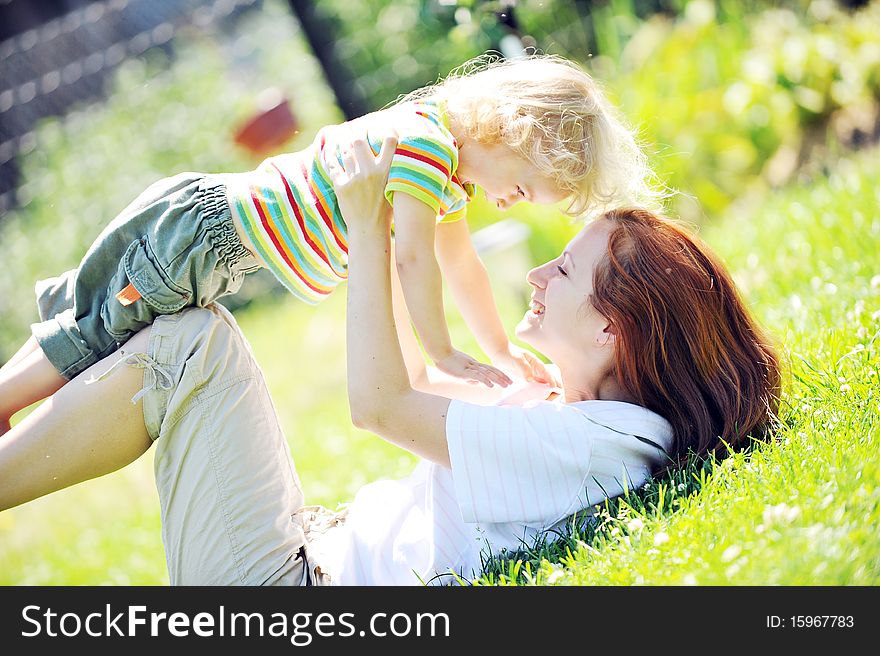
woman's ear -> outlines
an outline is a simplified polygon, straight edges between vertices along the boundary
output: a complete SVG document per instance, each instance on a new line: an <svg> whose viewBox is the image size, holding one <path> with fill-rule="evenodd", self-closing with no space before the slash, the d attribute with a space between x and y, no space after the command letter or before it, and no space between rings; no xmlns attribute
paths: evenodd
<svg viewBox="0 0 880 656"><path fill-rule="evenodd" d="M601 328L596 337L597 346L614 346L616 343L616 334L614 328L611 323L606 323Z"/></svg>

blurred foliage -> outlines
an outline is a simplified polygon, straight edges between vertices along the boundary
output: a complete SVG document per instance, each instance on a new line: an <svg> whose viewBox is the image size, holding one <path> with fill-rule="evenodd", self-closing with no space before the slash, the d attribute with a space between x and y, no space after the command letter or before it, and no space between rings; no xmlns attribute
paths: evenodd
<svg viewBox="0 0 880 656"><path fill-rule="evenodd" d="M880 95L880 45L875 34L880 21L880 2L852 11L831 0L793 0L785 3L694 0L655 2L624 0L581 2L574 0L521 0L513 6L520 33L540 51L562 55L581 63L600 80L640 134L662 182L683 193L673 201L674 210L692 221L716 214L754 184L786 182L815 146L825 144L834 117L844 108L860 108L869 131ZM322 14L338 31L339 57L353 72L369 106L379 108L411 90L433 82L466 60L498 46L505 29L496 14L506 3L482 0L433 0L363 1L327 0L319 4Z"/></svg>
<svg viewBox="0 0 880 656"><path fill-rule="evenodd" d="M877 234L874 158L855 183L816 186L805 172L810 156L848 181L846 162L837 166L834 140L848 121L869 133L880 93L880 47L875 33L880 21L878 0L851 14L829 0L794 0L789 3L667 0L652 4L635 0L521 0L515 8L522 29L542 50L580 60L601 82L639 132L663 182L684 192L673 200L676 210L692 221L705 216L725 224L704 232L737 274L737 280L768 325L796 347L832 367L856 338L868 348L875 344L878 277L871 249ZM236 126L256 111L260 92L275 86L289 97L301 131L284 149L301 149L321 126L343 118L285 0L265 0L234 36L197 33L175 39L173 59L155 49L124 64L105 103L77 108L63 120L49 120L37 128L37 148L20 160L24 179L21 207L0 218L0 257L12 264L0 269L0 362L29 335L28 323L36 320L33 281L73 268L103 226L142 190L160 177L188 170L231 171L252 169L257 161L232 143ZM334 506L368 480L406 475L415 458L351 427L344 392L344 295L336 295L314 310L285 295L275 303L255 303L237 315L265 371L310 501ZM0 516L0 577L6 583L162 583L166 581L150 462L145 459L121 471ZM469 58L497 45L500 26L492 11L500 4L474 0L445 6L438 0L362 1L320 0L330 20L340 20L338 45L376 108L442 75ZM560 213L522 203L507 214L531 228L526 261L550 259L578 227ZM524 311L523 286L508 284L526 265L487 261L506 324ZM505 216L477 197L468 218L475 229ZM463 350L478 352L455 313L449 315L453 337ZM866 396L876 387L876 366L868 379L836 371ZM249 277L243 296L281 287L265 277ZM769 203L765 187L793 180L803 185ZM767 565L784 573L792 550L787 540ZM732 203L754 189L761 207L737 213ZM850 398L841 391L830 409L844 415ZM861 578L838 578L840 558L824 580L850 582ZM828 539L827 543L846 556L851 544ZM641 574L631 561L617 559L620 569ZM755 516L739 514L747 536ZM876 563L873 532L865 552ZM850 446L824 425L821 434ZM729 535L730 517L714 514ZM698 544L706 525L692 522ZM841 521L869 522L846 512ZM869 458L870 449L860 449L852 458ZM831 405L824 397L813 403L819 409ZM290 359L276 356L290 345ZM768 491L756 484L754 498ZM806 451L795 459L813 462Z"/></svg>
<svg viewBox="0 0 880 656"><path fill-rule="evenodd" d="M19 161L24 182L19 194L22 205L0 219L0 254L16 266L0 269L0 362L9 357L29 335L28 324L38 320L33 293L34 282L73 268L106 224L150 184L163 177L186 171L242 171L254 168L259 160L233 143L235 128L258 110L259 96L266 89L277 88L290 98L301 131L284 148L299 149L310 143L319 127L342 120L318 64L298 35L298 27L285 2L274 0L248 16L233 40L226 35L195 30L177 37L172 60L161 49L151 49L142 57L126 61L120 68L106 102L74 108L63 120L47 119L37 127L37 148ZM269 273L262 272L249 277L242 296L253 295L276 284Z"/></svg>
<svg viewBox="0 0 880 656"><path fill-rule="evenodd" d="M355 4L344 0L323 0L317 7L318 15L335 30L336 56L349 71L371 110L392 102L400 95L434 82L467 60L489 51L500 51L501 39L513 30L505 21L510 20L517 26L525 44L545 52L559 54L584 63L598 50L617 48L637 30L640 15L646 16L662 10L673 11L685 2L636 2L632 0L614 0L610 2L580 2L576 0L522 0L511 2L492 0L364 0Z"/></svg>
<svg viewBox="0 0 880 656"><path fill-rule="evenodd" d="M531 37L540 50L579 60L600 82L637 130L663 183L681 192L671 200L672 211L693 223L715 217L731 203L757 189L791 179L820 145L827 163L845 123L867 134L877 130L877 100L880 95L880 45L873 30L880 22L880 0L850 12L830 0L793 0L778 8L774 3L695 0L580 2L576 0L520 0L514 8L521 34ZM0 220L0 253L16 263L0 272L0 360L11 355L37 317L32 293L34 281L72 268L104 225L152 181L184 170L231 171L252 169L257 161L232 143L235 126L255 112L261 91L274 86L290 98L301 132L283 148L291 151L307 144L320 126L342 120L342 115L288 5L284 0L267 0L247 18L235 35L195 33L175 39L173 57L155 49L122 65L106 103L78 108L63 120L48 120L37 129L37 148L19 161L23 173L22 206ZM366 0L357 3L324 0L316 6L334 27L338 58L352 71L371 106L378 107L419 86L432 82L469 58L496 47L505 29L496 14L504 3L479 0ZM539 207L520 205L508 213L532 228L529 246L534 259L549 258L574 228L563 216ZM475 230L505 216L479 199L472 204L469 220ZM249 279L240 299L280 288L265 271Z"/></svg>
<svg viewBox="0 0 880 656"><path fill-rule="evenodd" d="M574 522L558 542L542 541L487 564L484 582L580 585L876 585L880 579L880 535L875 528L880 517L880 406L877 401L880 382L880 207L880 152L876 147L840 160L830 172L794 182L777 191L767 190L758 203L700 231L702 237L729 266L743 297L770 332L787 369L780 411L781 425L772 443L760 444L723 460L693 460L598 508L595 521Z"/></svg>
<svg viewBox="0 0 880 656"><path fill-rule="evenodd" d="M819 153L826 162L848 145L839 141L859 142L859 132L876 135L880 89L880 44L875 33L880 21L880 2L851 14L824 0L794 3L787 8L772 9L717 21L711 3L700 0L688 4L682 17L674 21L658 17L646 22L624 49L617 65L603 60L598 67L600 78L610 81L627 116L640 127L662 181L694 197L697 203L676 203L677 212L692 220L716 215L752 187L783 184Z"/></svg>

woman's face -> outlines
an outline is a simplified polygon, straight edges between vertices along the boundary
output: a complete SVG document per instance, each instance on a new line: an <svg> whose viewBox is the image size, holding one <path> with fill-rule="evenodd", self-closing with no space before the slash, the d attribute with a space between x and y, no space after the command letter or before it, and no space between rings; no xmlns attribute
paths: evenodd
<svg viewBox="0 0 880 656"><path fill-rule="evenodd" d="M608 221L598 220L587 225L568 245L558 257L530 271L526 277L533 289L531 306L516 329L516 335L561 366L572 358L572 363L581 362L583 357L608 342L607 320L595 310L589 300L593 290L593 274L596 264L605 257L611 225Z"/></svg>

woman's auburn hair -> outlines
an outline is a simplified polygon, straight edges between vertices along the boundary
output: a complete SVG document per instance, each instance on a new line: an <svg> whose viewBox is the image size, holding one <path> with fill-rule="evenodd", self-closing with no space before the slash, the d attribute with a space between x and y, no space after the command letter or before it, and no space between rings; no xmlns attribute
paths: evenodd
<svg viewBox="0 0 880 656"><path fill-rule="evenodd" d="M746 308L729 273L708 247L673 221L638 207L609 211L601 218L612 223L606 255L596 266L591 304L608 320L616 336L615 371L619 383L640 404L668 419L673 429L672 464L682 464L690 451L698 456L713 454L721 458L748 445L750 438L766 440L776 423L781 381L780 362L772 344Z"/></svg>
<svg viewBox="0 0 880 656"><path fill-rule="evenodd" d="M653 206L662 195L652 188L653 174L633 132L606 98L599 84L576 63L554 55L532 54L513 59L503 59L490 55L477 57L456 68L443 80L401 97L397 102L421 99L434 99L445 103L448 114L468 137L487 145L503 144L534 165L540 173L555 181L570 197L567 214L578 217L595 214L606 208L628 203Z"/></svg>

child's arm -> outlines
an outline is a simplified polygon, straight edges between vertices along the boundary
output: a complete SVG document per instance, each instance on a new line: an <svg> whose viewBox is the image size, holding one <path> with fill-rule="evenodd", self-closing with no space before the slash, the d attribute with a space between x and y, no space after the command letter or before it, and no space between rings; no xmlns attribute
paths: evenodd
<svg viewBox="0 0 880 656"><path fill-rule="evenodd" d="M467 381L445 374L434 367L427 366L424 357L414 334L409 314L406 307L393 253L391 257L391 279L393 316L402 354L412 388L420 391L479 404L494 404L509 394L509 390L498 386L490 387L472 384Z"/></svg>
<svg viewBox="0 0 880 656"><path fill-rule="evenodd" d="M403 293L409 313L426 352L438 369L452 376L478 381L490 386L496 384L507 386L511 381L508 376L498 369L482 363L453 347L446 322L443 303L441 273L434 252L436 217L433 210L421 201L405 193L396 193L394 197L393 214L395 238L395 255Z"/></svg>
<svg viewBox="0 0 880 656"><path fill-rule="evenodd" d="M448 282L454 299L464 319L482 349L496 365L518 374L524 378L549 383L555 380L537 356L511 343L501 321L490 285L488 274L472 243L468 226L464 219L452 222L439 224L436 228L436 249L438 261L444 277Z"/></svg>

